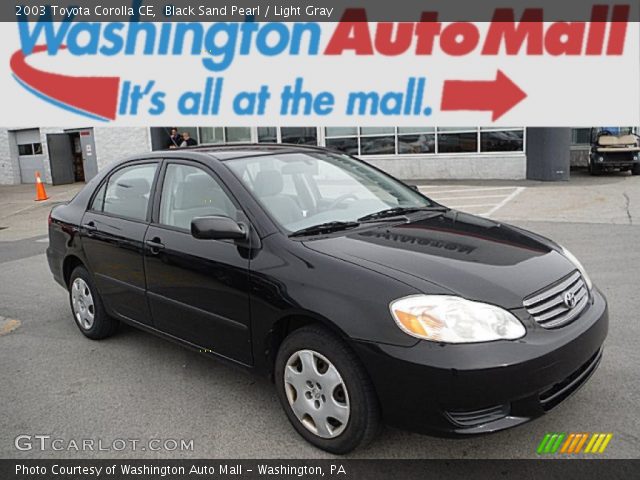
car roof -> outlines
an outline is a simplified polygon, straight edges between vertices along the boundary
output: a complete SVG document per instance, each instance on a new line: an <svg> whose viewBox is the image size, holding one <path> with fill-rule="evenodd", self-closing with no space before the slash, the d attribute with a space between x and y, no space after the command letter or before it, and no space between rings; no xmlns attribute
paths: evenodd
<svg viewBox="0 0 640 480"><path fill-rule="evenodd" d="M309 145L287 144L288 143L272 144L240 143L229 145L230 144L219 145L215 144L209 145L201 145L190 147L185 147L178 149L166 149L167 152L186 151L202 153L208 154L221 161L246 157L269 155L280 153L324 152L326 152L327 148Z"/></svg>

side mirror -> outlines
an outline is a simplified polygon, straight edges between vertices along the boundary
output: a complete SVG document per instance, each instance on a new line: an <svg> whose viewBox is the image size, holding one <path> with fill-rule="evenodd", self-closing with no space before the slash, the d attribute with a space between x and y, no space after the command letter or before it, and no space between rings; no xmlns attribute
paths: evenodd
<svg viewBox="0 0 640 480"><path fill-rule="evenodd" d="M242 240L247 238L248 231L245 225L237 223L235 220L225 216L205 216L192 219L191 224L191 233L194 238L201 239L234 240Z"/></svg>

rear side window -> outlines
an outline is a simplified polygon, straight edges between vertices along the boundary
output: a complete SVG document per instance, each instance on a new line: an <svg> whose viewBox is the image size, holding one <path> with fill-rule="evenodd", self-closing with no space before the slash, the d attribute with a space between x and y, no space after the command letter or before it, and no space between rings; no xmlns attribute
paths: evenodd
<svg viewBox="0 0 640 480"><path fill-rule="evenodd" d="M102 212L104 204L104 198L106 187L106 182L101 185L101 186L95 196L91 204L90 209L94 211Z"/></svg>
<svg viewBox="0 0 640 480"><path fill-rule="evenodd" d="M146 220L151 189L158 164L144 164L127 167L119 170L112 175L106 184L106 189L102 198L102 187L94 199L92 209L115 215L138 220Z"/></svg>

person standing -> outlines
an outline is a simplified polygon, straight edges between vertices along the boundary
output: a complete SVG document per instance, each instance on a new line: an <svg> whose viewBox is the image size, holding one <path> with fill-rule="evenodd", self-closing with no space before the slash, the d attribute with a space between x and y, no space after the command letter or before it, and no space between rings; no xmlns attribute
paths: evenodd
<svg viewBox="0 0 640 480"><path fill-rule="evenodd" d="M170 130L170 135L168 144L168 148L177 148L181 146L183 142L183 140L182 136L178 133L178 129L174 127Z"/></svg>
<svg viewBox="0 0 640 480"><path fill-rule="evenodd" d="M182 137L183 140L180 146L183 147L188 147L195 146L198 144L196 140L190 137L190 136L189 132L184 131L186 132L183 132Z"/></svg>

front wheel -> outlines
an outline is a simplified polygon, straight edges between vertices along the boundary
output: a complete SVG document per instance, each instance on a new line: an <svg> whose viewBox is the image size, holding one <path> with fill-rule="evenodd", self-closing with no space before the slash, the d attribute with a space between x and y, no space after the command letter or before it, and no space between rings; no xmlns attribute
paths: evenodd
<svg viewBox="0 0 640 480"><path fill-rule="evenodd" d="M640 164L635 164L631 170L632 175L640 175Z"/></svg>
<svg viewBox="0 0 640 480"><path fill-rule="evenodd" d="M367 374L356 355L339 337L319 326L308 326L295 331L284 340L278 352L275 368L275 378L278 396L289 420L301 436L316 447L335 454L345 454L370 442L375 436L379 423L379 408L377 398Z"/></svg>
<svg viewBox="0 0 640 480"><path fill-rule="evenodd" d="M108 315L104 309L101 299L87 270L83 266L78 266L73 271L70 277L69 286L69 298L74 319L81 332L87 337L95 340L105 338L114 334L118 326L118 321Z"/></svg>
<svg viewBox="0 0 640 480"><path fill-rule="evenodd" d="M591 160L589 160L588 167L589 174L592 175L597 176L602 174L602 169L598 166L594 165Z"/></svg>

